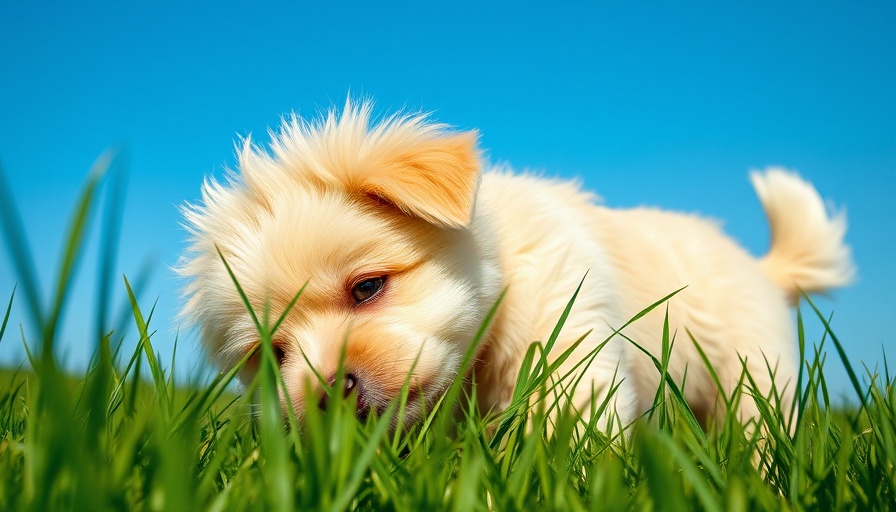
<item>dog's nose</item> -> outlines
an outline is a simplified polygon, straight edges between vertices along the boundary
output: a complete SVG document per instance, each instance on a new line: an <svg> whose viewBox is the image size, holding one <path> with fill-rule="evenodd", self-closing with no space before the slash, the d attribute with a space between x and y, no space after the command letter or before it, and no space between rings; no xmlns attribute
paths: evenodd
<svg viewBox="0 0 896 512"><path fill-rule="evenodd" d="M357 403L357 414L362 420L366 418L368 406L365 400L364 392L364 388L359 378L354 373L347 373L344 378L342 387L343 397L348 397L351 393L356 393ZM322 410L326 410L329 402L329 394L325 391L322 395L317 406ZM332 386L335 380L335 377L330 380Z"/></svg>

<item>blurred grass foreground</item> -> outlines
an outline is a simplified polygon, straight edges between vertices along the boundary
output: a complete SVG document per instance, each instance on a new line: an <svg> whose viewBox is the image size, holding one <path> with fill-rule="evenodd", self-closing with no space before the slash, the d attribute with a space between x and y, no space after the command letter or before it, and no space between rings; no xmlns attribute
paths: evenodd
<svg viewBox="0 0 896 512"><path fill-rule="evenodd" d="M884 360L883 374L852 368L825 315L808 301L808 320L824 326L822 340L805 340L803 315L796 315L802 367L795 404L780 404L775 396L731 395L724 400L729 409L736 399L755 399L762 414L759 426L743 427L731 413L704 432L665 371L674 336L663 335L664 355L653 362L663 377L652 409L622 434L610 438L593 428L597 417L578 417L551 376L558 365L546 357L555 338L531 346L511 406L505 411L484 416L470 406L476 387L464 385L462 375L421 423L405 429L391 429L391 416L400 415L408 398L407 389L383 417L357 421L351 399L334 392L326 412L311 407L300 423L291 410L282 416L278 396L279 374L269 339L276 328L257 316L261 342L258 378L240 397L231 392L235 369L200 385L175 382L173 356L168 368L153 348L152 307L142 304L125 276L127 296L118 300L134 330L111 322L113 273L123 208L123 179L111 156L104 156L90 173L71 215L52 297L42 301L25 233L4 175L0 174L0 217L3 236L19 282L14 290L0 290L0 347L23 342L28 357L21 366L0 371L0 510L460 510L896 510L896 383ZM85 373L65 373L54 351L65 306L71 299L71 287L92 221L101 229L94 332L78 343L95 348L92 361ZM855 391L853 408L833 408L826 388L824 347L833 345ZM10 319L13 302L23 303L26 319ZM138 339L133 354L121 351L126 335ZM648 308L663 307L670 295ZM742 385L750 390L749 374ZM797 415L785 414L794 405Z"/></svg>

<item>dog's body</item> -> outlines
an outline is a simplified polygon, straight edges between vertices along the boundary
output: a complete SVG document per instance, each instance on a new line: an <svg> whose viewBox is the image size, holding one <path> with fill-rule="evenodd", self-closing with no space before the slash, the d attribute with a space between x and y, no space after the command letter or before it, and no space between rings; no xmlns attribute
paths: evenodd
<svg viewBox="0 0 896 512"><path fill-rule="evenodd" d="M797 290L820 291L849 282L854 270L844 242L845 218L829 218L816 191L801 179L776 169L752 177L771 223L772 249L763 259L754 259L710 222L696 217L649 209L615 210L603 207L573 184L495 171L481 173L475 134L450 132L419 117L396 117L369 127L369 106L347 106L341 117L333 114L316 126L293 119L274 140L270 156L246 144L240 152L240 173L226 185L206 184L202 206L187 209L193 255L180 269L189 278L187 314L199 323L205 346L227 367L259 343L257 333L218 255L220 249L257 311L267 302L277 316L306 281L306 290L275 336L288 393L301 413L305 397L322 393L314 373L331 379L343 353L352 391L358 391L360 407L381 409L397 394L410 372L413 391L431 404L456 376L462 357L503 288L507 291L475 360L477 395L482 409L503 409L509 402L525 351L532 342L547 339L583 277L582 287L552 354L557 355L591 330L560 371L570 368L606 339L610 340L586 369L573 401L584 410L615 386L612 405L624 425L651 405L660 373L631 340L660 358L666 306L656 309L613 336L635 314L675 290L686 287L668 302L669 330L676 335L669 374L680 383L687 372L684 394L697 414L708 418L716 403L718 391L688 334L701 345L727 393L736 386L745 364L763 395L775 388L784 400L794 391L797 366L788 305L797 298ZM754 401L740 400L743 419L756 416ZM412 405L410 417L415 420L422 411Z"/></svg>
<svg viewBox="0 0 896 512"><path fill-rule="evenodd" d="M669 371L679 384L687 371L685 395L700 419L707 419L716 403L716 387L688 333L693 336L708 357L728 394L739 383L744 363L765 397L775 381L783 405L789 405L795 386L797 365L789 303L797 298L797 286L806 291L818 291L847 282L852 274L848 252L841 243L846 226L843 217L830 222L813 187L780 169L752 175L772 222L773 248L765 259L754 259L710 222L698 217L645 208L622 210L601 207L574 185L506 174L485 174L478 207L493 217L501 241L498 245L509 288L492 337L500 342L487 344L478 376L480 395L488 405L500 408L508 402L527 340L546 340L581 277L589 272L555 350L559 353L589 330L594 330L566 365L575 364L642 310L671 292L687 286L668 303L669 331L676 336ZM617 391L616 404L621 420L629 419L651 406L660 376L652 361L631 343L617 336L606 346L588 370L595 386L606 388L611 377L626 378ZM623 335L661 359L665 304L624 328ZM744 420L755 416L755 402L748 398L739 403ZM585 407L590 395L583 392L577 405Z"/></svg>

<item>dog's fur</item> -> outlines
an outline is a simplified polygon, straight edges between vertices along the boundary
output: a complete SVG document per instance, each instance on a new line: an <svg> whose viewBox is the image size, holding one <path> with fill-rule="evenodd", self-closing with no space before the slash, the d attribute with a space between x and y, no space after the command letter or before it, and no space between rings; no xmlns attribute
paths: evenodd
<svg viewBox="0 0 896 512"><path fill-rule="evenodd" d="M483 173L476 132L454 132L422 115L391 117L374 124L368 103L351 104L315 123L288 118L265 152L245 140L239 151L239 170L222 183L206 181L201 204L184 208L192 245L179 270L187 278L185 315L199 326L205 348L224 368L232 365L259 343L258 333L218 253L222 253L257 312L268 304L275 319L307 281L307 288L274 337L287 390L300 414L306 397L324 393L316 374L331 379L344 352L345 369L356 377L366 405L380 410L397 394L412 371L412 390L431 404L455 377L464 354L503 288L508 290L475 358L478 405L485 410L507 407L526 350L533 341L546 340L583 276L587 276L552 354L558 354L591 330L562 368L569 368L606 339L611 339L587 369L573 399L584 410L618 384L613 403L623 425L651 406L659 376L651 360L614 331L641 310L671 292L686 287L667 303L671 331L677 334L669 371L679 383L687 372L684 394L698 415L709 416L716 404L718 391L687 332L699 343L728 393L736 387L745 364L763 395L775 388L787 404L794 390L797 367L788 305L798 299L798 290L817 292L848 283L854 274L849 249L844 245L845 215L829 216L815 188L791 173L775 168L750 176L771 224L771 251L755 260L709 220L647 208L608 209L573 184L493 169ZM625 328L623 335L659 357L665 310L662 306ZM385 287L371 300L356 305L351 289L360 279L385 276ZM740 414L745 420L757 415L753 399L740 400ZM415 400L409 412L412 420L422 414ZM249 366L242 378L251 379L254 367Z"/></svg>

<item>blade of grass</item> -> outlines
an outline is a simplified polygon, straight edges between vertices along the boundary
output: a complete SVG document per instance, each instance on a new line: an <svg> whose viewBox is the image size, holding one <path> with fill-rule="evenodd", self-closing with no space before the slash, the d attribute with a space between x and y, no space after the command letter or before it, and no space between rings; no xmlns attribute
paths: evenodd
<svg viewBox="0 0 896 512"><path fill-rule="evenodd" d="M168 426L171 415L170 401L167 389L164 373L156 357L151 341L147 323L144 318L133 291L125 275L123 277L124 282L131 305L136 324L140 337L140 343L142 344L153 379L153 384L156 390L157 398L161 411L163 423Z"/></svg>
<svg viewBox="0 0 896 512"><path fill-rule="evenodd" d="M386 410L382 416L378 419L374 430L367 440L360 454L355 458L352 471L344 486L342 491L337 497L333 505L333 510L345 510L355 495L363 477L369 466L372 459L375 455L380 446L380 442L384 437L390 425L395 406L394 402Z"/></svg>
<svg viewBox="0 0 896 512"><path fill-rule="evenodd" d="M0 165L0 223L6 244L18 277L19 282L22 286L29 315L36 332L40 332L44 323L41 295L36 272L25 233L22 220L17 208L3 169Z"/></svg>
<svg viewBox="0 0 896 512"><path fill-rule="evenodd" d="M43 340L43 353L45 357L52 353L58 327L63 312L70 287L73 281L83 248L94 205L94 196L102 178L108 167L112 157L111 153L107 151L100 156L94 164L82 189L74 213L73 219L69 226L59 267L54 298L45 322L42 326Z"/></svg>
<svg viewBox="0 0 896 512"><path fill-rule="evenodd" d="M113 361L118 361L121 349L121 344L125 338L129 324L132 320L133 314L132 307L129 300L123 302L115 317L113 325L113 332L118 333L118 342L112 350L112 357ZM131 285L135 296L139 301L143 294L152 275L152 266L149 260L144 260L141 264Z"/></svg>
<svg viewBox="0 0 896 512"><path fill-rule="evenodd" d="M99 255L96 289L98 293L95 312L95 335L98 340L105 339L115 271L114 267L117 260L125 200L127 189L127 176L125 163L121 160L125 158L121 149L113 150L108 172L109 182L105 191L105 199L101 225L101 244ZM107 356L111 362L111 353L108 346L101 346L100 351L101 359Z"/></svg>
<svg viewBox="0 0 896 512"><path fill-rule="evenodd" d="M857 376L850 363L842 344L831 328L830 322L821 312L808 295L803 294L808 303L824 326L826 332L833 343L848 375L850 381L863 408L867 407L866 398L866 394L863 392Z"/></svg>
<svg viewBox="0 0 896 512"><path fill-rule="evenodd" d="M16 287L14 285L2 323L0 326L0 341L2 341L7 325L8 321L11 311L16 291Z"/></svg>
<svg viewBox="0 0 896 512"><path fill-rule="evenodd" d="M291 471L288 467L283 447L280 400L278 391L279 371L273 349L271 333L269 326L269 304L265 304L263 323L258 317L232 269L220 249L216 247L217 252L255 325L261 340L261 360L256 378L260 382L261 405L261 429L262 449L266 453L264 471L267 485L271 491L268 495L269 503L278 510L292 510L294 504L290 490ZM298 293L293 303L299 298ZM287 309L283 316L289 313Z"/></svg>

